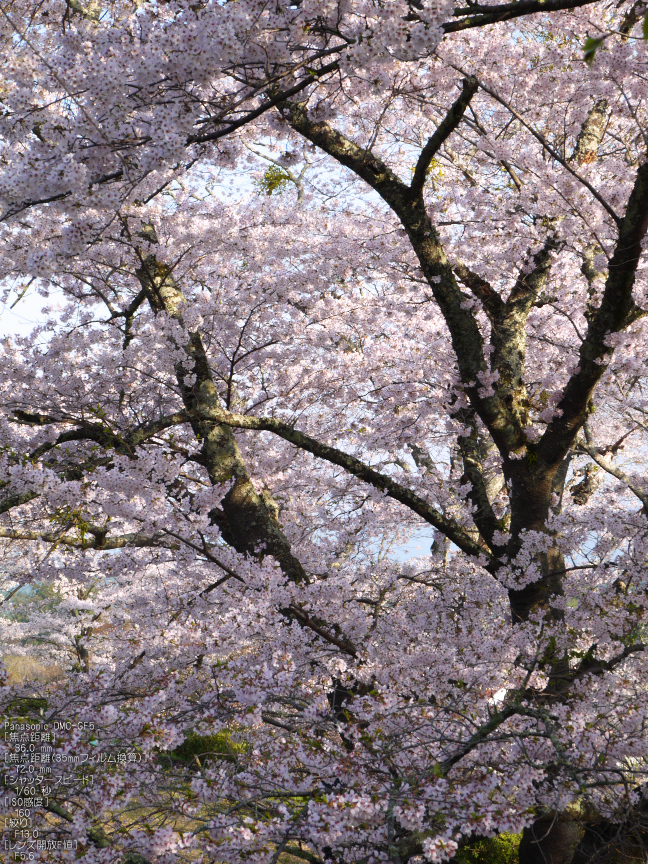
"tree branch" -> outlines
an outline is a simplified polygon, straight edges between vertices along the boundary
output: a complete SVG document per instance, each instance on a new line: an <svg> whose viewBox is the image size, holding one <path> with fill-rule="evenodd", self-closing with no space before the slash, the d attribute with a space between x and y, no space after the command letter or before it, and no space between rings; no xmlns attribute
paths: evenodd
<svg viewBox="0 0 648 864"><path fill-rule="evenodd" d="M268 553L276 559L285 575L295 584L308 584L309 577L299 559L294 555L273 508L268 506L267 496L262 496L255 489L242 454L230 428L206 418L222 411L222 403L213 380L210 364L200 334L187 330L182 315L182 307L185 301L182 291L175 281L171 269L150 252L144 253L138 245L135 249L141 264L135 274L146 293L154 314L164 312L176 321L186 334L184 349L188 363L178 362L175 368L177 384L197 440L201 441L200 459L213 485L234 481L221 502L222 511L214 508L210 514L226 542L241 553L255 557ZM139 234L152 246L158 243L154 225L146 223ZM190 386L186 383L189 375L195 376Z"/></svg>
<svg viewBox="0 0 648 864"><path fill-rule="evenodd" d="M492 324L493 321L503 308L504 302L500 296L492 287L489 282L481 277L469 268L462 262L457 262L454 266L453 270L458 280L469 289L474 296L480 300Z"/></svg>
<svg viewBox="0 0 648 864"><path fill-rule="evenodd" d="M557 695L564 700L567 696L571 685L589 675L600 676L613 670L634 654L643 652L648 649L648 645L641 643L637 643L625 647L619 654L606 661L594 658L594 653L598 645L593 644L582 659L577 668L561 674L551 676L551 680L546 689L540 693L528 692L527 696L532 697L541 702L544 696L548 697L549 701L555 701Z"/></svg>
<svg viewBox="0 0 648 864"><path fill-rule="evenodd" d="M471 5L465 8L454 8L454 16L467 16L456 22L446 22L441 26L445 33L459 32L467 29L485 26L529 15L540 13L546 13L577 8L594 3L597 0L528 0L525 2L504 4L500 6L484 6L477 4Z"/></svg>
<svg viewBox="0 0 648 864"><path fill-rule="evenodd" d="M218 412L213 418L220 423L237 428L271 432L299 448L325 461L337 465L407 507L446 536L465 553L474 557L485 556L489 560L485 568L492 570L495 565L494 559L457 523L441 514L417 494L388 476L377 471L353 456L335 448L320 442L284 423L273 418L260 418L223 412Z"/></svg>
<svg viewBox="0 0 648 864"><path fill-rule="evenodd" d="M330 73L337 71L339 67L338 61L334 61L316 70L308 71L306 77L292 87L276 93L262 102L260 106L247 112L241 117L223 125L211 132L194 134L187 137L185 144L187 148L195 145L216 141L231 134L302 91ZM0 223L34 206L51 203L64 200L72 194L71 189L42 198L26 200L9 207L0 217ZM112 172L92 178L89 187L124 180L124 168L120 168ZM142 145L150 142L147 138L140 141ZM342 50L344 46L334 48L336 52ZM218 121L211 120L212 125Z"/></svg>
<svg viewBox="0 0 648 864"><path fill-rule="evenodd" d="M612 355L614 349L606 344L606 337L624 328L633 306L632 293L637 269L642 253L642 242L648 230L648 162L644 162L638 169L632 191L629 197L624 217L620 222L618 238L613 255L609 263L608 274L601 304L590 320L586 336L579 350L579 366L566 385L554 418L547 427L536 449L537 456L547 464L560 463L586 419L588 402L606 367L605 359Z"/></svg>
<svg viewBox="0 0 648 864"><path fill-rule="evenodd" d="M12 509L28 502L38 497L40 493L34 492L25 492L11 495L0 502L0 515Z"/></svg>
<svg viewBox="0 0 648 864"><path fill-rule="evenodd" d="M470 102L477 91L479 86L476 77L465 77L462 82L462 93L453 104L437 129L429 139L419 156L410 188L414 195L418 195L423 189L429 167L435 155L449 136L458 126Z"/></svg>
<svg viewBox="0 0 648 864"><path fill-rule="evenodd" d="M627 487L638 499L642 504L645 512L648 512L648 493L636 485L628 475L603 457L593 445L590 432L587 422L583 425L587 443L580 442L579 447L600 467L607 473L624 483Z"/></svg>
<svg viewBox="0 0 648 864"><path fill-rule="evenodd" d="M88 532L94 535L92 540L44 531L30 531L0 527L0 538L41 542L86 550L103 550L119 549L127 547L142 548L173 548L170 543L161 542L163 535L157 536L149 536L136 533L129 533L108 538L98 529L94 532L87 528Z"/></svg>
<svg viewBox="0 0 648 864"><path fill-rule="evenodd" d="M378 157L371 152L362 148L325 122L311 120L303 104L290 103L281 110L292 128L357 175L379 194L398 217L407 233L433 295L440 308L451 336L454 356L458 366L464 391L491 434L501 453L518 450L525 442L523 433L504 403L495 395L481 395L480 375L489 371L484 354L484 342L475 314L465 305L465 297L459 288L437 231L427 212L421 191L416 194Z"/></svg>
<svg viewBox="0 0 648 864"><path fill-rule="evenodd" d="M486 443L479 433L476 414L473 408L460 410L455 416L464 426L470 429L470 435L459 435L458 440L458 448L463 462L464 472L461 482L469 482L471 487L468 496L474 508L472 516L481 536L491 549L495 548L493 537L496 531L503 531L505 527L504 520L498 519L494 512L484 472L483 464L487 449ZM490 442L490 447L494 449L494 445Z"/></svg>
<svg viewBox="0 0 648 864"><path fill-rule="evenodd" d="M504 99L495 91L480 81L479 86L495 100L509 111L542 145L545 150L566 170L580 183L585 187L620 227L622 221L613 208L593 186L569 164L569 160L564 158L551 146L545 137L540 133L521 115L515 110L511 104Z"/></svg>
<svg viewBox="0 0 648 864"><path fill-rule="evenodd" d="M281 610L286 616L297 621L301 626L311 630L328 642L339 648L346 654L355 658L357 657L357 650L350 640L337 636L330 632L330 627L318 619L313 617L297 604L292 603L287 607ZM165 533L170 535L189 547L201 553L209 560L225 572L225 576L201 590L198 596L203 597L232 578L245 585L245 581L240 575L212 553L208 548L204 540L201 547L176 533L167 529L163 529ZM180 614L176 613L176 617Z"/></svg>
<svg viewBox="0 0 648 864"><path fill-rule="evenodd" d="M55 441L44 443L29 454L30 461L34 461L61 444L74 441L92 441L99 444L106 449L112 449L123 455L134 457L134 448L165 429L188 422L188 415L183 412L177 412L124 433L115 432L106 425L68 418L64 418L16 409L10 420L25 425L41 426L58 424L79 423L78 427L61 433Z"/></svg>

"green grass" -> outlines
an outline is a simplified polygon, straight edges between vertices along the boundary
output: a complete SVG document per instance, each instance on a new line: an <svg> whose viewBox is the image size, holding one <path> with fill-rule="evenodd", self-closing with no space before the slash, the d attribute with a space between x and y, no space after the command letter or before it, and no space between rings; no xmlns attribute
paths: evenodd
<svg viewBox="0 0 648 864"><path fill-rule="evenodd" d="M182 744L165 754L161 754L162 758L167 757L173 763L178 763L188 767L202 765L215 760L223 760L234 762L247 751L248 747L245 743L235 743L228 732L221 732L210 735L200 735L191 731Z"/></svg>
<svg viewBox="0 0 648 864"><path fill-rule="evenodd" d="M457 853L456 860L462 864L518 864L518 849L522 834L511 834L503 833L494 838L484 838L474 841Z"/></svg>

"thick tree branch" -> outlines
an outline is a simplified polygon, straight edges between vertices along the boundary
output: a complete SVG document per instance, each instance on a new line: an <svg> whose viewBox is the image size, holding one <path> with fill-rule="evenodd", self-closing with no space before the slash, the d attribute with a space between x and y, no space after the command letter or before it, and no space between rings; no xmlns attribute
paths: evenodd
<svg viewBox="0 0 648 864"><path fill-rule="evenodd" d="M562 700L566 699L573 684L589 676L600 676L615 669L636 653L642 653L648 649L648 645L638 642L626 647L618 654L606 661L594 657L597 645L592 645L576 668L550 677L550 682L545 690L541 692L529 691L525 694L527 698L532 698L537 702L554 702L558 699Z"/></svg>
<svg viewBox="0 0 648 864"><path fill-rule="evenodd" d="M476 4L461 8L455 8L454 13L455 17L467 16L456 22L446 22L441 26L445 33L459 32L466 29L481 27L529 15L540 13L548 13L576 8L591 4L597 0L528 0L528 2L510 3L499 6L484 6Z"/></svg>
<svg viewBox="0 0 648 864"><path fill-rule="evenodd" d="M609 105L604 98L596 102L590 111L580 131L571 161L576 161L579 165L588 164L596 161L600 145L604 135L608 117Z"/></svg>
<svg viewBox="0 0 648 864"><path fill-rule="evenodd" d="M648 644L640 643L627 646L618 654L607 661L602 660L598 660L592 657L585 657L574 672L572 679L573 682L587 675L599 675L613 670L634 654L643 652L648 648Z"/></svg>
<svg viewBox="0 0 648 864"><path fill-rule="evenodd" d="M81 421L78 428L61 433L55 441L44 444L34 450L30 455L30 459L37 460L55 447L67 442L78 441L92 441L107 449L112 449L119 453L130 457L134 456L136 447L152 437L169 428L189 422L186 414L182 412L177 412L173 414L137 428L130 432L123 433L115 432L106 425ZM40 417L44 415L31 415L27 412L15 411L14 416L19 422L28 423L30 417ZM49 418L48 423L71 422ZM43 425L40 421L37 425Z"/></svg>
<svg viewBox="0 0 648 864"><path fill-rule="evenodd" d="M72 422L82 424L77 428L63 432L53 441L41 445L29 454L28 459L33 462L38 460L61 444L77 441L93 441L107 450L111 450L131 458L135 456L136 448L165 429L188 422L188 416L181 411L122 433L116 432L104 425L20 410L15 410L10 420L21 424L38 426L67 424ZM7 495L6 499L0 500L0 514L29 502L40 496L39 492L31 491ZM99 464L109 464L111 459L96 460L64 466L64 476L78 478L82 476L83 470L95 468Z"/></svg>
<svg viewBox="0 0 648 864"><path fill-rule="evenodd" d="M11 495L1 501L0 502L0 515L16 507L20 506L33 500L38 497L40 493L34 492L25 492Z"/></svg>
<svg viewBox="0 0 648 864"><path fill-rule="evenodd" d="M368 183L383 199L398 217L406 231L434 297L439 306L451 335L454 356L459 368L464 391L491 434L501 452L507 453L524 445L524 433L507 407L496 395L481 395L480 376L488 371L482 335L474 313L465 305L465 298L458 285L435 226L428 215L421 190L416 194L394 174L382 160L371 152L360 147L325 122L311 120L304 105L292 102L281 109L292 128Z"/></svg>
<svg viewBox="0 0 648 864"><path fill-rule="evenodd" d="M126 547L141 548L173 548L171 542L163 540L164 534L150 536L137 533L129 533L112 537L106 537L105 533L98 529L93 532L88 527L87 532L93 535L92 539L63 534L59 532L33 531L0 527L0 538L40 542L85 550L102 550L121 549Z"/></svg>
<svg viewBox="0 0 648 864"><path fill-rule="evenodd" d="M472 516L480 535L491 550L495 550L494 533L505 529L504 520L498 519L494 512L484 470L484 461L487 454L487 446L479 432L476 415L473 409L462 409L455 417L466 427L470 429L470 435L459 435L458 440L458 448L464 465L464 475L461 482L469 481L471 487L468 496L473 506ZM490 445L494 450L494 445L490 441Z"/></svg>
<svg viewBox="0 0 648 864"><path fill-rule="evenodd" d="M478 81L473 77L467 77L462 82L462 93L453 104L437 129L429 139L419 156L410 188L414 195L418 195L423 189L426 179L427 172L434 157L442 145L459 124L470 102L478 89Z"/></svg>
<svg viewBox="0 0 648 864"><path fill-rule="evenodd" d="M207 471L211 483L215 485L234 481L221 503L222 510L214 509L211 515L227 542L240 553L254 556L271 554L291 581L300 584L309 582L304 568L293 552L272 507L255 488L231 428L206 418L222 410L222 404L214 383L209 362L200 334L188 331L181 315L185 299L169 267L148 251L145 255L139 245L135 248L141 265L135 272L155 314L164 312L177 321L186 333L185 351L188 363L177 363L176 376L182 399L191 419L192 430L201 444L200 461ZM159 243L153 224L144 224L140 235L150 246ZM190 386L186 382L190 374L195 380Z"/></svg>
<svg viewBox="0 0 648 864"><path fill-rule="evenodd" d="M273 108L281 105L294 96L298 94L315 82L338 70L340 65L337 60L316 69L309 70L306 77L292 87L282 91L277 91L273 93L257 108L247 112L240 119L232 121L225 126L212 132L188 136L187 145L207 143L225 137ZM344 45L330 50L338 53L343 50ZM272 90L271 85L266 85L266 89Z"/></svg>
<svg viewBox="0 0 648 864"><path fill-rule="evenodd" d="M259 418L219 411L211 416L220 423L237 428L271 432L299 448L314 455L318 458L336 465L403 504L445 535L463 551L472 556L486 556L488 560L487 569L494 567L494 561L477 542L473 540L464 528L435 509L417 494L388 476L374 469L355 457L329 445L324 444L280 421L273 418Z"/></svg>
<svg viewBox="0 0 648 864"><path fill-rule="evenodd" d="M458 280L469 289L474 296L480 300L489 319L492 323L494 319L500 312L503 307L504 302L500 296L492 287L489 282L481 277L469 268L462 262L457 262L454 266L453 270Z"/></svg>
<svg viewBox="0 0 648 864"><path fill-rule="evenodd" d="M636 272L642 252L642 243L648 230L648 162L644 162L638 169L623 219L620 224L619 234L614 253L609 263L608 274L600 307L591 317L585 340L580 347L578 368L565 387L554 418L548 426L537 448L537 455L546 465L560 464L586 418L588 402L606 367L606 360L613 352L613 348L606 344L607 336L623 329L633 306L632 294Z"/></svg>
<svg viewBox="0 0 648 864"><path fill-rule="evenodd" d="M533 255L531 271L522 268L507 300L499 306L497 313L491 318L491 343L494 350L491 355L491 369L499 375L494 387L498 396L507 407L518 428L522 431L528 426L528 399L525 378L525 365L527 350L526 324L529 314L546 286L551 264L551 256L557 247L555 233L551 232L540 249Z"/></svg>

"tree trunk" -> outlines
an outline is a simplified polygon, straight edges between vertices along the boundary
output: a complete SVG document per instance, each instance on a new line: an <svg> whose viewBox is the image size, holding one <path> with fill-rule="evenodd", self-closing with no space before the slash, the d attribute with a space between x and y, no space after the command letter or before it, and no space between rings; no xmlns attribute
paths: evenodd
<svg viewBox="0 0 648 864"><path fill-rule="evenodd" d="M579 823L559 813L551 813L537 819L535 823L524 831L519 849L519 864L572 864L575 852L582 838L583 830Z"/></svg>

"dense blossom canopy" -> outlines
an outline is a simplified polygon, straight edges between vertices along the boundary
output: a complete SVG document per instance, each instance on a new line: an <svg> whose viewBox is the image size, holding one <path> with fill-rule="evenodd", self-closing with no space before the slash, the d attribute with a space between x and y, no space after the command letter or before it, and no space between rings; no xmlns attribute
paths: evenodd
<svg viewBox="0 0 648 864"><path fill-rule="evenodd" d="M643 861L648 847L648 665L645 614L648 603L647 369L648 85L643 1L529 0L452 5L442 0L1 0L0 5L0 272L7 302L41 294L49 319L28 336L5 338L0 351L0 530L3 594L0 624L5 658L27 655L55 668L50 681L1 677L0 706L7 724L75 721L53 744L51 792L30 817L43 840L76 840L76 850L44 845L38 860L90 864L254 864L492 860L483 839L515 834L521 864L586 864ZM94 760L68 783L70 758L92 750ZM3 773L3 813L22 786ZM20 752L8 737L2 745L6 765Z"/></svg>

